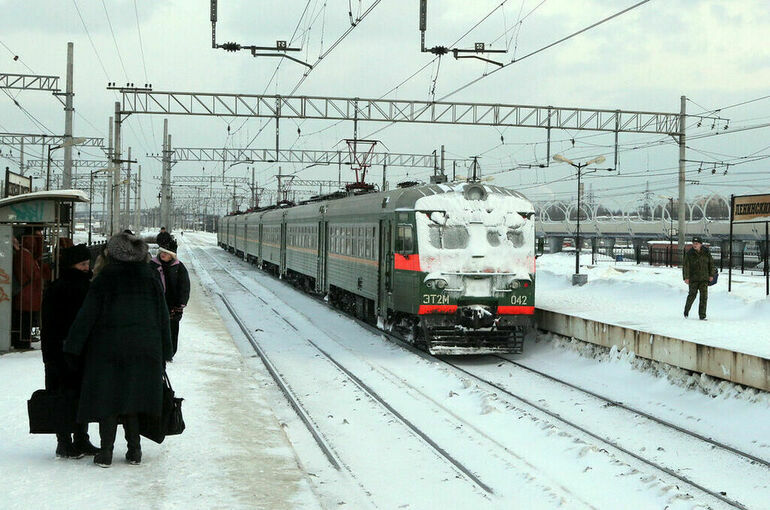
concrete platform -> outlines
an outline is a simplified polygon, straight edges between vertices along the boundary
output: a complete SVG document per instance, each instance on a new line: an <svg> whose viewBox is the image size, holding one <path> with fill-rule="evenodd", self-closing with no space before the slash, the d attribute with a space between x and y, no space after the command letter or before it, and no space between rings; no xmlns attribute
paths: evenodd
<svg viewBox="0 0 770 510"><path fill-rule="evenodd" d="M120 429L116 440L113 465L109 470L96 467L89 457L76 460L56 460L54 453L56 442L54 435L28 435L26 401L34 390L43 387L43 366L40 350L0 355L0 378L3 382L0 404L3 424L0 428L0 476L4 483L1 508L215 508L314 509L323 507L270 405L273 390L269 378L246 367L246 362L235 345L209 296L204 293L196 278L192 278L192 297L181 324L179 353L167 369L174 388L184 399L183 409L187 428L181 436L167 438L161 446L143 438L143 460L139 466L129 466L124 459L126 447ZM92 423L90 430L92 441L98 445L98 427Z"/></svg>
<svg viewBox="0 0 770 510"><path fill-rule="evenodd" d="M624 348L640 357L665 363L685 369L770 392L770 359L759 356L698 343L694 341L657 334L652 332L599 321L546 309L538 308L535 313L538 327L546 331L610 348L614 346L620 349Z"/></svg>

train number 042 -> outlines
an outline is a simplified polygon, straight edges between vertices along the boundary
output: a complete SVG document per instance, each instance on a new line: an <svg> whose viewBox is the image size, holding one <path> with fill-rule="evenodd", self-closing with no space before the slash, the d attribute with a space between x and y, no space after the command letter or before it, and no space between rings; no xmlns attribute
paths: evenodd
<svg viewBox="0 0 770 510"><path fill-rule="evenodd" d="M527 305L528 303L528 296L524 295L525 296L517 296L513 295L515 296L511 296L511 304L514 305Z"/></svg>

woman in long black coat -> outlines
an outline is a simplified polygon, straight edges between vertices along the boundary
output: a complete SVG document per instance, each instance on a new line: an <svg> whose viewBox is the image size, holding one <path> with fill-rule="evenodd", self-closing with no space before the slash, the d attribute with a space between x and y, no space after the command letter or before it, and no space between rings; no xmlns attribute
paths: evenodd
<svg viewBox="0 0 770 510"><path fill-rule="evenodd" d="M58 424L56 456L62 458L79 458L85 455L94 455L99 451L90 443L87 423L75 424L75 418L82 377L82 366L68 366L63 351L63 342L88 292L91 277L90 264L90 250L83 244L61 250L59 259L60 275L58 279L51 283L44 293L41 310L41 343L42 355L45 366L45 386L47 390L60 392L64 396L66 412Z"/></svg>
<svg viewBox="0 0 770 510"><path fill-rule="evenodd" d="M98 420L102 450L94 457L94 462L104 468L111 464L117 426L119 419L123 424L128 445L127 462L137 465L141 460L138 415L161 416L164 363L171 359L171 340L168 314L161 285L147 263L149 258L147 244L141 239L125 232L112 237L107 244L109 263L92 283L89 292L64 344L64 352L82 356L84 372L77 419L81 424Z"/></svg>

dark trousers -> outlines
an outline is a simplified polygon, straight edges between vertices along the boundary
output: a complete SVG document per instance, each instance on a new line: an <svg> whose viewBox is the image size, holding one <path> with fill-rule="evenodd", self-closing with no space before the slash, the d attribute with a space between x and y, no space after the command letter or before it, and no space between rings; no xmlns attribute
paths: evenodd
<svg viewBox="0 0 770 510"><path fill-rule="evenodd" d="M58 391L64 396L65 406L64 416L61 416L57 426L57 441L67 443L71 442L82 443L89 441L88 430L88 424L76 423L76 417L79 400L79 378L77 374L72 374L68 372L62 360L61 362L50 362L45 364L45 388L50 391Z"/></svg>
<svg viewBox="0 0 770 510"><path fill-rule="evenodd" d="M170 319L170 326L172 341L172 358L176 354L178 346L178 337L179 333L180 319Z"/></svg>
<svg viewBox="0 0 770 510"><path fill-rule="evenodd" d="M31 336L33 312L16 310L12 310L12 345L15 347L28 348L31 340Z"/></svg>
<svg viewBox="0 0 770 510"><path fill-rule="evenodd" d="M700 293L699 304L699 318L704 319L706 315L708 295L708 281L697 281L699 282L690 281L689 286L689 290L686 301L684 313L688 314L695 299L697 294Z"/></svg>
<svg viewBox="0 0 770 510"><path fill-rule="evenodd" d="M100 445L102 450L112 450L115 442L119 417L117 416L110 416L99 421ZM123 424L125 438L129 449L136 449L140 448L140 440L138 414L122 415L120 419Z"/></svg>

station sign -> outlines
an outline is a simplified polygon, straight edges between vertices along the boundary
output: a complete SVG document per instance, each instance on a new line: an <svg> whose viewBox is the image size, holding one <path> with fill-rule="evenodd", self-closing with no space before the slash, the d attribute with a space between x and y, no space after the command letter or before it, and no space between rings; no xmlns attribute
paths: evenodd
<svg viewBox="0 0 770 510"><path fill-rule="evenodd" d="M770 220L770 194L764 194L760 195L747 195L734 197L732 214L734 223L766 222Z"/></svg>
<svg viewBox="0 0 770 510"><path fill-rule="evenodd" d="M4 197L9 197L31 192L32 190L32 178L23 176L23 175L12 172L6 167Z"/></svg>

